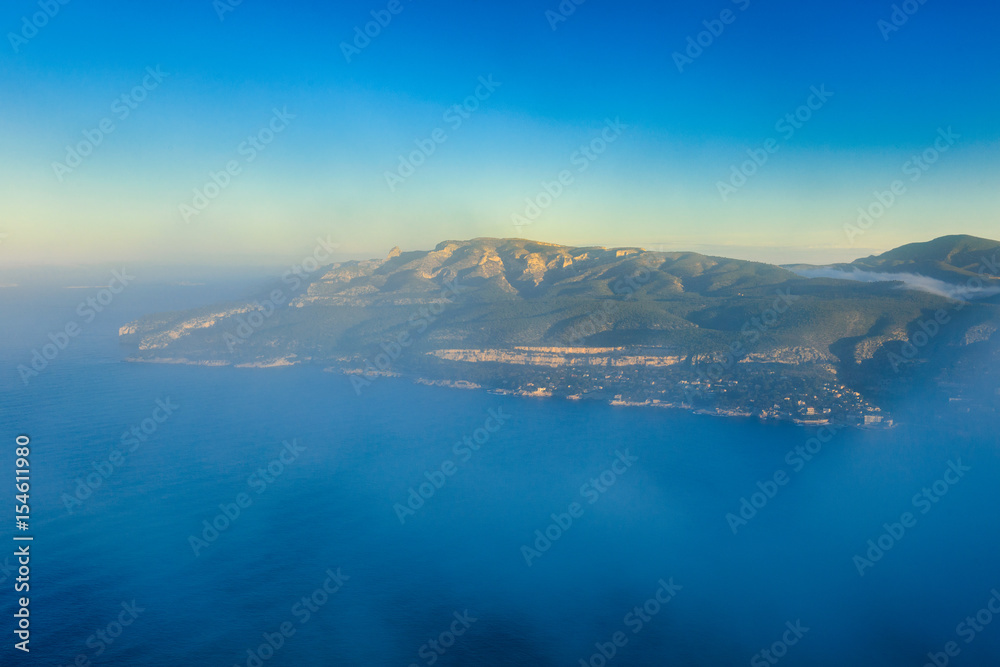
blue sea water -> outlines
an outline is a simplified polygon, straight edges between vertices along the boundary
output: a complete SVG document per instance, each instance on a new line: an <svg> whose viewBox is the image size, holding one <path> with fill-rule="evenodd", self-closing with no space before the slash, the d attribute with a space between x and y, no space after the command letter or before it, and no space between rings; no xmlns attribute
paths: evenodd
<svg viewBox="0 0 1000 667"><path fill-rule="evenodd" d="M0 568L14 549L14 440L19 433L31 437L31 657L14 650L15 573L0 569L2 664L186 665L766 665L924 666L954 641L952 665L996 665L1000 659L1000 617L959 625L985 608L1000 585L997 509L1000 456L998 424L947 415L885 431L842 430L800 467L787 455L816 435L816 429L662 411L452 390L383 377L357 395L344 377L308 367L245 369L123 363L115 333L120 325L144 312L198 305L239 293L245 286L167 287L141 284L129 289L36 377L24 384L15 369L71 318L83 292L52 288L1 290L0 488L11 508L0 536ZM734 533L726 515L739 513L742 499L768 490L772 496ZM879 537L889 548L860 575L857 561ZM886 530L908 511L914 518L899 538L884 538ZM425 482L423 504L411 513L399 510ZM154 423L158 399L178 406L162 423ZM122 434L145 423L150 434L123 445ZM492 411L505 421L487 440L484 430ZM88 477L101 483L82 500L75 494ZM466 437L483 441L476 452L461 441ZM242 501L238 518L219 519ZM788 484L768 485L781 470ZM926 487L937 501L919 499Z"/></svg>

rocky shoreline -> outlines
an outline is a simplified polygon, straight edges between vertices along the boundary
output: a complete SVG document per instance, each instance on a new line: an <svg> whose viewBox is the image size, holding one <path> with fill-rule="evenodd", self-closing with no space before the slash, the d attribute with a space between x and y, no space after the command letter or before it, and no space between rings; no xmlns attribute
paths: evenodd
<svg viewBox="0 0 1000 667"><path fill-rule="evenodd" d="M757 418L762 422L788 422L803 426L833 425L842 427L849 426L864 428L893 428L895 424L892 419L880 417L877 421L866 422L863 418L856 422L837 420L830 417L816 416L804 418L788 414L762 413L739 408L697 407L690 403L665 401L657 399L633 400L617 395L612 398L563 393L547 388L538 387L531 389L509 389L490 387L466 380L447 380L408 375L393 371L377 371L369 374L362 369L334 367L324 367L322 371L352 376L409 378L416 384L466 390L484 390L493 394L529 398L554 398L566 400L591 400L605 403L615 407L636 407L681 410L702 415L733 418ZM182 357L175 358L161 357L128 357L123 360L129 363L145 363L215 367L252 368L262 369L303 365L303 361L286 357L247 363L236 363L224 360L194 360Z"/></svg>

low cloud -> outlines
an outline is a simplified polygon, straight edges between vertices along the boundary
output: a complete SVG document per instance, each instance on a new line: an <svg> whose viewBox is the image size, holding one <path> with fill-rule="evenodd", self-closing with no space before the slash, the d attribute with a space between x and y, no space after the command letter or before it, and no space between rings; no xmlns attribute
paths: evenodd
<svg viewBox="0 0 1000 667"><path fill-rule="evenodd" d="M927 292L948 298L963 300L978 300L1000 294L1000 287L975 287L968 284L955 284L913 273L890 273L855 270L847 271L830 267L813 269L799 270L794 272L807 278L827 278L842 279L863 282L902 282L901 288Z"/></svg>

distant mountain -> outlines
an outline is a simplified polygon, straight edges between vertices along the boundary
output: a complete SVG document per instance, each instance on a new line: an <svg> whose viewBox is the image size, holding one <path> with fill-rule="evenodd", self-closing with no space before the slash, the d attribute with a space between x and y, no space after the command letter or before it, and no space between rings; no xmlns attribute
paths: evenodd
<svg viewBox="0 0 1000 667"><path fill-rule="evenodd" d="M303 292L290 280L241 303L143 318L122 329L123 342L134 347L133 360L248 365L314 363L344 372L359 390L382 374L401 374L446 383L462 382L508 391L692 407L726 413L813 420L878 421L878 405L914 385L986 383L988 395L1000 388L1000 300L981 290L974 304L925 291L902 290L893 282L860 282L802 275L779 266L683 252L652 252L637 248L572 247L517 239L478 238L467 241L444 241L429 251L393 251L384 259L338 263L316 272ZM953 283L976 276L983 261L1000 261L1000 242L956 236L904 247L841 267L853 271L946 276ZM969 358L986 371L976 378L955 375Z"/></svg>
<svg viewBox="0 0 1000 667"><path fill-rule="evenodd" d="M881 254L859 259L849 264L835 264L831 268L849 271L867 271L881 273L896 273L915 274L954 284L964 284L974 277L985 275L987 282L1000 281L1000 267L994 258L1000 251L1000 242L967 235L948 235L926 242L908 244ZM800 264L796 269L808 268Z"/></svg>
<svg viewBox="0 0 1000 667"><path fill-rule="evenodd" d="M790 272L772 265L706 256L695 253L670 253L648 252L640 248L570 247L518 239L477 238L469 241L444 241L430 251L392 252L387 259L345 263L335 267L310 287L306 303L334 305L369 305L391 303L436 292L449 282L460 283L467 299L490 300L601 297L615 296L614 281L641 271L651 272L649 280L637 288L642 295L656 296L689 293L706 293L780 283L794 277Z"/></svg>

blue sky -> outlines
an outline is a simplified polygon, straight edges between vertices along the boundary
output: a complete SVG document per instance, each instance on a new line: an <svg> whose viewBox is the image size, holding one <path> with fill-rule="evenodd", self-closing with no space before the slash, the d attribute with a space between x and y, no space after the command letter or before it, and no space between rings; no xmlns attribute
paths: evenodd
<svg viewBox="0 0 1000 667"><path fill-rule="evenodd" d="M1000 49L995 47L995 4L912 0L892 27L893 2L807 3L752 0L677 3L586 1L554 23L560 2L449 3L420 0L376 1L266 3L246 0L222 13L212 0L162 2L11 0L0 11L0 115L1 261L51 264L114 261L253 263L292 260L310 252L318 235L338 241L345 255L378 256L394 245L425 249L448 237L523 236L551 242L689 249L773 261L846 259L956 231L997 238ZM906 190L862 233L849 232L859 215L898 179ZM347 60L343 48L374 13L392 20ZM723 187L753 154L768 157L733 191ZM929 149L935 161L915 180L903 170L912 157ZM101 141L69 171L66 149L90 141L84 133ZM420 143L435 147L409 175L404 166ZM146 79L147 88L125 118L121 100ZM699 35L703 45L679 71L675 60ZM234 173L215 194L210 180L235 162ZM780 131L775 123L796 111L809 119ZM273 141L251 151L244 142L262 132ZM545 198L563 171L570 175L557 197ZM950 127L953 140L934 155L935 140ZM448 111L479 91L474 110ZM603 151L581 159L579 149L594 141ZM280 131L267 135L276 108L281 114ZM192 214L206 185L214 197ZM814 88L833 93L824 102L810 97ZM616 135L605 130L609 119L623 129ZM96 134L104 120L113 132Z"/></svg>

